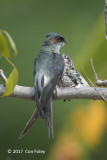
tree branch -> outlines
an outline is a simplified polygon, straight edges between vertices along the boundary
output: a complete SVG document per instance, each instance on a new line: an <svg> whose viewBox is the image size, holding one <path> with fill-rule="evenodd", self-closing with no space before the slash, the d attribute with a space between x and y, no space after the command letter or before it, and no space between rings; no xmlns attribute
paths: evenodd
<svg viewBox="0 0 107 160"><path fill-rule="evenodd" d="M56 86L56 87L53 92L53 99L56 100L60 99L58 100L81 99L85 99L100 100L104 100L104 98L107 99L107 88L98 88L97 86L97 91L98 91L97 93L94 87L92 87L88 86L88 83L84 80L85 81L81 81L83 79L79 73L79 72L76 71L74 66L72 62L68 56L64 55L63 56L65 64L65 67L64 72L58 84L61 87ZM16 85L12 94L7 97L11 97L21 98L25 99L34 100L34 89L33 87L29 87ZM2 95L4 93L6 84L6 78L3 72L4 71L0 69L0 76L4 83L4 85L2 84L0 84L0 95ZM75 81L79 83L82 85L76 85ZM81 84L80 82L81 82L83 83ZM102 94L102 98L101 96Z"/></svg>
<svg viewBox="0 0 107 160"><path fill-rule="evenodd" d="M103 100L103 98L95 91L94 87L87 87L73 88L65 87L67 88L62 88L56 87L56 88L53 93L53 99L56 100L73 99L86 99L99 100ZM16 85L16 86L12 94L9 96L7 97L12 97L21 98L25 99L34 100L34 88L32 87L28 87ZM107 99L107 88L98 88L97 86L97 90ZM0 85L0 94L3 94L5 89L6 88L2 85Z"/></svg>
<svg viewBox="0 0 107 160"><path fill-rule="evenodd" d="M99 92L92 82L88 77L85 72L83 68L82 69L83 71L88 80L94 88L98 94L102 97L103 100L107 102L106 98Z"/></svg>

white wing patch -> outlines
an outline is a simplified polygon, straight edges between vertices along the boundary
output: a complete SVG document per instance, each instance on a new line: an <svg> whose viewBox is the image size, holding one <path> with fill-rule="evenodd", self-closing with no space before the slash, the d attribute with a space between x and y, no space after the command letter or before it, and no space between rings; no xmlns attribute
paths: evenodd
<svg viewBox="0 0 107 160"><path fill-rule="evenodd" d="M44 74L44 87L48 84L50 80L49 76L48 76Z"/></svg>
<svg viewBox="0 0 107 160"><path fill-rule="evenodd" d="M34 85L35 83L38 87L38 90L41 94L42 92L44 87L48 84L50 80L49 76L46 75L42 72L41 71L38 75L38 72L34 78ZM43 84L43 87L41 83L41 81ZM43 78L43 82L42 81Z"/></svg>

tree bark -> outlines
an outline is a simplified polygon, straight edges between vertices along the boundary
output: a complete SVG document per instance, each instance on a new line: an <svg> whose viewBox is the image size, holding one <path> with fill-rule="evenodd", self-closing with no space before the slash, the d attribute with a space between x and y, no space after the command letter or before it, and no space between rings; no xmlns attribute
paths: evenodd
<svg viewBox="0 0 107 160"><path fill-rule="evenodd" d="M74 88L66 87L62 88L56 87L53 93L53 99L55 100L76 99L86 99L99 100L103 100L101 96L98 94L94 88L95 87L86 87ZM16 85L16 86L12 94L7 97L10 97L23 98L23 99L34 100L34 88L32 87L28 87ZM105 97L106 100L107 98L107 88L98 88L97 86L97 90ZM0 85L0 94L1 96L4 92L5 88L3 85Z"/></svg>

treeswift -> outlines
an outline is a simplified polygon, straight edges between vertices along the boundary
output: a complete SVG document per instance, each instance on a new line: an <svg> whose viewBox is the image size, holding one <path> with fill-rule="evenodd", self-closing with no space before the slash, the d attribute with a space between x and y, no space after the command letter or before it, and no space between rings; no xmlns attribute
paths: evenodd
<svg viewBox="0 0 107 160"><path fill-rule="evenodd" d="M66 42L65 38L62 36L56 33L48 33L45 37L45 38L41 47L38 55L35 60L34 65L34 85L35 91L34 98L35 96L36 109L35 109L33 114L30 119L26 125L25 129L24 129L19 138L22 138L28 131L34 123L38 118L39 116L43 119L45 119L48 132L48 136L50 139L50 131L52 135L52 137L54 137L53 128L53 117L52 98L52 94L55 87L57 83L63 72L64 68L64 60L61 55L60 52L60 48L64 46Z"/></svg>

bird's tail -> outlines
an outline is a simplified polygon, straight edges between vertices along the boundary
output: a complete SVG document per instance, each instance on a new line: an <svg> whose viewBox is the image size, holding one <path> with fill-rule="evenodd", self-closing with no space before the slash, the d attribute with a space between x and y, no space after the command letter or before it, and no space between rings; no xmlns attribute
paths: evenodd
<svg viewBox="0 0 107 160"><path fill-rule="evenodd" d="M38 118L39 117L39 113L37 109L35 109L30 119L26 125L26 126L22 132L19 138L20 139L27 133L34 123Z"/></svg>
<svg viewBox="0 0 107 160"><path fill-rule="evenodd" d="M51 131L52 136L54 139L53 126L53 111L52 102L52 98L51 96L47 104L46 105L45 109L44 107L44 112L46 123L47 128L48 132L48 136L50 139L50 129Z"/></svg>

